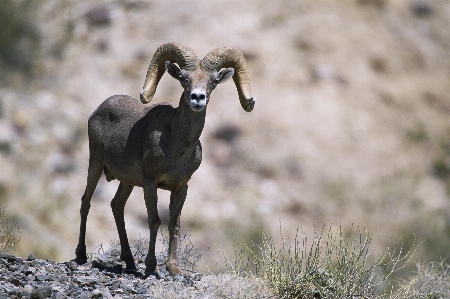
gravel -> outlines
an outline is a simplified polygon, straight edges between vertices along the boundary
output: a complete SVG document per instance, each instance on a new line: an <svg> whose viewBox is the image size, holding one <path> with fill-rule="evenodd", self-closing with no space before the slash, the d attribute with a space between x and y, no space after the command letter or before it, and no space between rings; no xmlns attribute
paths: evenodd
<svg viewBox="0 0 450 299"><path fill-rule="evenodd" d="M0 254L0 299L7 298L112 298L155 298L152 289L168 288L173 289L175 284L177 288L182 287L192 289L193 295L198 290L204 290L205 286L201 282L202 277L200 273L185 274L174 277L167 275L162 279L158 280L152 276L145 278L144 273L145 266L141 263L138 264L138 270L133 273L127 273L124 266L118 261L101 261L95 260L82 265L78 265L72 261L61 263L57 263L51 260L36 259L31 255L26 259L6 254ZM162 269L164 275L165 270Z"/></svg>

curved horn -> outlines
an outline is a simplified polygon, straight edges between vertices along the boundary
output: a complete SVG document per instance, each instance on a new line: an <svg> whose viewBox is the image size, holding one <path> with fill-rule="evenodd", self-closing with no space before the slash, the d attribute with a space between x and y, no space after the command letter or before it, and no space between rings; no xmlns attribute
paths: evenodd
<svg viewBox="0 0 450 299"><path fill-rule="evenodd" d="M233 80L236 86L238 93L240 102L243 109L248 112L252 111L256 100L251 95L251 90L247 67L246 66L246 62L244 56L240 50L228 47L221 47L223 48L218 48L211 51L203 58L201 62L203 67L210 71L214 70L218 71L222 68L232 67L234 70Z"/></svg>
<svg viewBox="0 0 450 299"><path fill-rule="evenodd" d="M145 104L151 101L156 90L157 85L159 82L165 71L165 62L168 61L174 62L178 64L180 68L189 69L195 68L199 60L195 54L191 49L176 42L170 42L160 46L155 52L148 69L143 88L140 94L141 102Z"/></svg>

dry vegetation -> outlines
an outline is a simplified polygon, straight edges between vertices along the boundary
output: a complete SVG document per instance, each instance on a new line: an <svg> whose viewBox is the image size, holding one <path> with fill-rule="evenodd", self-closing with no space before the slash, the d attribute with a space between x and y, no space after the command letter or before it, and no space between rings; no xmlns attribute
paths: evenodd
<svg viewBox="0 0 450 299"><path fill-rule="evenodd" d="M21 238L21 234L18 228L15 223L10 221L8 218L8 213L6 209L0 206L0 253L11 252L17 244Z"/></svg>
<svg viewBox="0 0 450 299"><path fill-rule="evenodd" d="M87 170L87 117L100 102L114 94L127 94L138 97L149 62L155 48L166 41L177 41L190 47L201 57L213 48L225 45L241 49L247 57L253 92L258 102L253 113L246 115L242 113L233 84L219 86L212 97L202 140L205 154L203 164L193 177L181 220L182 231L193 230L192 241L202 250L210 248L205 257L208 262L200 270L215 269L220 249L231 254L233 242L242 238L249 244L260 237L259 230L263 227L293 238L299 225L311 236L315 226L335 224L347 236L354 223L366 225L381 250L394 240L402 239L408 248L415 238L419 244L415 257L419 260L437 261L448 256L450 245L450 97L450 1L383 0L325 1L148 1L130 0L102 1L46 0L30 6L18 1L1 1L0 14L11 16L11 22L23 23L8 40L2 30L0 44L0 205L5 205L23 233L15 253L26 257L31 252L38 257L64 261L73 258L78 232L80 199L84 189ZM92 203L87 239L88 250L118 238L109 204L117 185L102 178ZM129 200L125 216L130 240L148 235L142 190L135 190ZM164 76L153 101L177 104L181 88L170 76ZM167 225L168 193L160 192L160 214ZM10 54L25 55L24 64L10 63L16 58ZM275 235L274 243L281 244L281 239Z"/></svg>

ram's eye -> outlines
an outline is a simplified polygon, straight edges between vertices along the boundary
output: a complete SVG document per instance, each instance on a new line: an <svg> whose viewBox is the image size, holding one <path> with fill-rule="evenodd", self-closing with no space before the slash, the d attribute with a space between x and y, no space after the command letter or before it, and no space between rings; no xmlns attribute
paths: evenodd
<svg viewBox="0 0 450 299"><path fill-rule="evenodd" d="M187 79L182 79L181 82L182 86L187 87L189 84L189 80Z"/></svg>

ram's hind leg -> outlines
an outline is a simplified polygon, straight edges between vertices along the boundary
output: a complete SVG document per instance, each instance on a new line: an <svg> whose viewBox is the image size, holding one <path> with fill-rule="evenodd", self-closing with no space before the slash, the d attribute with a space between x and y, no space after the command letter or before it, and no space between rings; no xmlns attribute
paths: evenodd
<svg viewBox="0 0 450 299"><path fill-rule="evenodd" d="M117 191L112 201L111 202L111 206L117 228L119 236L121 247L121 260L125 261L127 269L137 270L135 265L133 257L129 244L125 227L124 216L124 210L126 202L130 195L133 189L133 186L127 185L120 183Z"/></svg>
<svg viewBox="0 0 450 299"><path fill-rule="evenodd" d="M89 212L91 199L101 175L104 166L103 161L103 155L102 151L95 151L97 152L91 150L88 172L86 188L84 194L81 199L81 207L80 212L81 218L79 240L78 245L76 249L76 257L75 261L79 264L83 264L87 262L86 247L85 241L87 217Z"/></svg>

